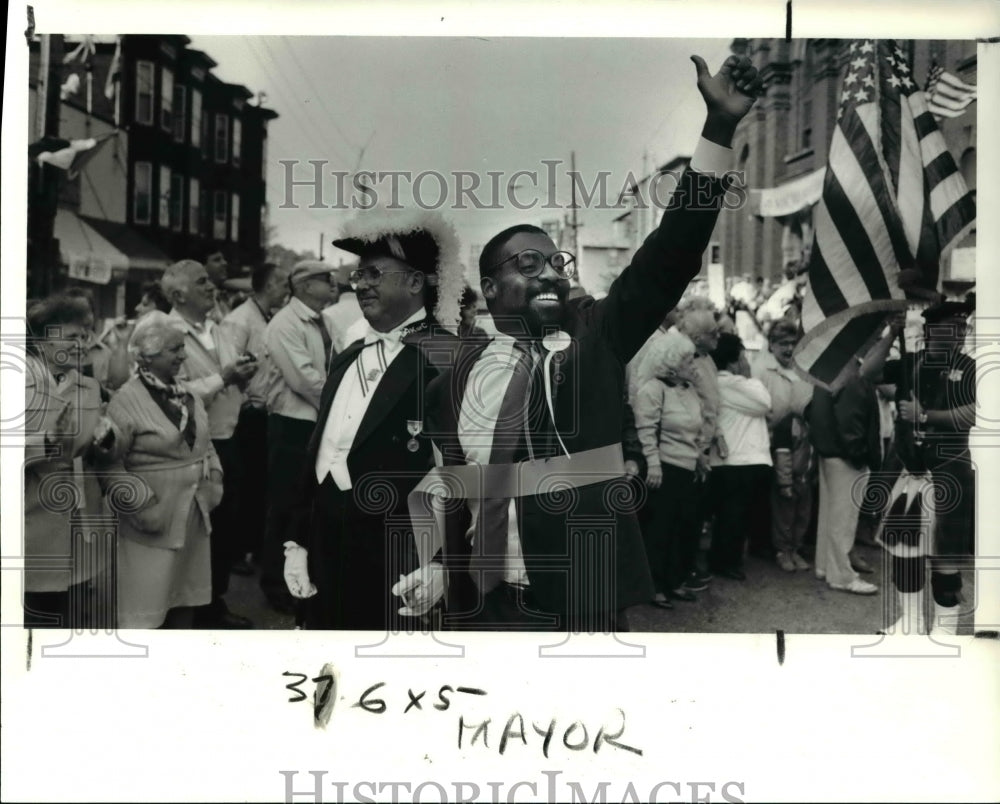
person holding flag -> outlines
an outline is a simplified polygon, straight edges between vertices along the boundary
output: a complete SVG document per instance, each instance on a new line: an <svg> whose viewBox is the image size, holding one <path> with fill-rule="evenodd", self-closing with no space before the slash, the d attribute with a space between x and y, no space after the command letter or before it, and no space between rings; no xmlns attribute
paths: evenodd
<svg viewBox="0 0 1000 804"><path fill-rule="evenodd" d="M966 388L956 409L941 405L943 393L956 383L974 384L974 365L956 357L961 350L941 343L941 328L959 329L955 309L941 304L939 267L942 259L970 230L976 218L975 203L939 130L925 93L917 87L903 51L892 40L865 40L851 42L822 195L815 214L815 234L802 313L804 336L793 356L797 367L811 382L836 393L856 371L856 360L880 339L888 313L903 313L914 300L927 302L924 356L902 362L897 378L887 365L886 380L897 380L901 453L906 451L907 428L933 428L959 444L946 461L926 454L927 447L911 449L904 472L890 496L890 515L880 537L892 557L893 577L906 619L921 630L925 558L931 548L951 554L968 550L971 538L972 473L965 470L967 445L960 433L968 430L974 415L974 399ZM961 581L953 563L937 567L931 583L940 614L955 612ZM927 510L929 482L958 491L952 522ZM861 373L869 377L878 372L899 327L897 323L866 357ZM930 376L931 354L948 356L949 366L943 377ZM932 548L928 539L903 538L905 526L934 533L938 545ZM954 633L955 617L944 626ZM966 534L955 539L952 530Z"/></svg>

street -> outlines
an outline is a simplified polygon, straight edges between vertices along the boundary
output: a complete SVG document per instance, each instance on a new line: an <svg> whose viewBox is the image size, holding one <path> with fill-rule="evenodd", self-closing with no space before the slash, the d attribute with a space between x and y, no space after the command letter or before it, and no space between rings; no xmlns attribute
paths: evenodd
<svg viewBox="0 0 1000 804"><path fill-rule="evenodd" d="M860 553L875 569L875 574L863 576L880 587L879 594L863 596L833 590L816 578L812 570L790 573L782 571L773 563L749 555L745 567L747 581L739 582L721 578L712 579L707 590L697 593L697 602L674 601L675 608L669 611L650 606L635 606L627 611L632 631L666 633L772 633L778 630L791 634L875 634L884 623L895 619L895 596L889 576L883 577L884 565L881 548L858 546ZM233 576L227 598L230 609L250 618L258 629L291 629L294 625L293 618L271 610L258 586L257 577ZM971 634L975 589L973 573L963 572L965 599L959 625L959 634Z"/></svg>

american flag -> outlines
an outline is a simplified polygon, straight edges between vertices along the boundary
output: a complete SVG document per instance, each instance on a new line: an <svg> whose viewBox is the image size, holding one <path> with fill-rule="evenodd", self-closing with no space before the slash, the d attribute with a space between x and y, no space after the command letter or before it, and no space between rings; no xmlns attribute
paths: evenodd
<svg viewBox="0 0 1000 804"><path fill-rule="evenodd" d="M935 62L929 71L927 85L925 91L928 108L934 116L939 118L943 117L952 118L962 115L970 104L976 100L977 94L976 87L966 83L949 72L944 71L942 67Z"/></svg>
<svg viewBox="0 0 1000 804"><path fill-rule="evenodd" d="M975 220L975 204L915 81L903 51L891 40L863 40L850 43L835 129L831 141L822 197L814 212L815 239L810 257L807 289L801 314L804 335L794 355L797 368L811 382L834 392L850 377L853 361L881 335L888 313L907 309L909 297L925 297L937 289L939 259L967 234Z"/></svg>

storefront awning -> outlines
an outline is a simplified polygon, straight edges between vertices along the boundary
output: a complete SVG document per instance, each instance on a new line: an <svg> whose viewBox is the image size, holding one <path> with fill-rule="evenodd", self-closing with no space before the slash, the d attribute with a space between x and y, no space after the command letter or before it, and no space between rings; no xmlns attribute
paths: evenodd
<svg viewBox="0 0 1000 804"><path fill-rule="evenodd" d="M127 256L71 210L63 208L58 208L56 214L54 225L54 236L58 239L62 259L68 267L69 278L105 285L111 281L113 269L127 269L129 260Z"/></svg>
<svg viewBox="0 0 1000 804"><path fill-rule="evenodd" d="M750 210L753 215L764 217L780 217L793 214L817 202L821 199L825 167L774 188L750 190Z"/></svg>
<svg viewBox="0 0 1000 804"><path fill-rule="evenodd" d="M125 224L81 215L82 220L127 256L127 264L129 268L162 271L174 261L163 251L136 231Z"/></svg>

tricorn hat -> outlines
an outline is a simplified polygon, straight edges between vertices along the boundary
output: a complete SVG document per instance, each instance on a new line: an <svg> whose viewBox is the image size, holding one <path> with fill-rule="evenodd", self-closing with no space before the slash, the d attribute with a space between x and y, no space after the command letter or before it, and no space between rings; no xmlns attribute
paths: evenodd
<svg viewBox="0 0 1000 804"><path fill-rule="evenodd" d="M456 327L459 319L460 298L465 286L464 272L459 260L459 241L453 226L438 212L427 210L393 210L380 208L361 212L344 226L341 237L333 241L334 246L362 257L389 256L403 261L426 276L427 284L436 288L438 297L433 314L439 323L452 328Z"/></svg>

